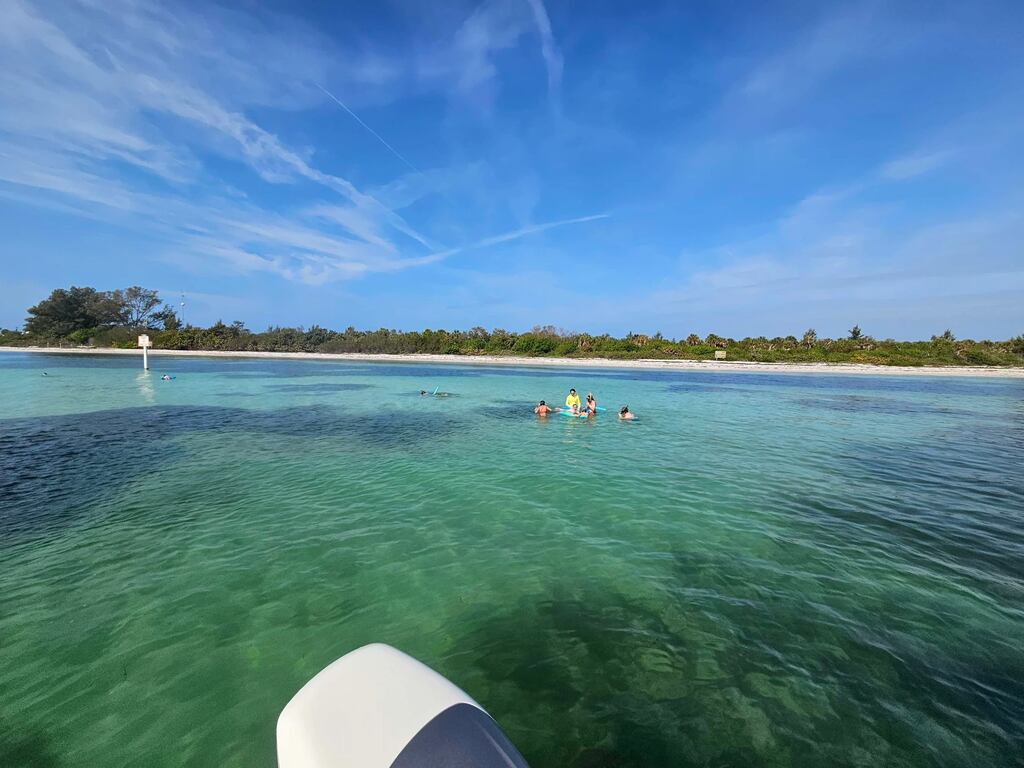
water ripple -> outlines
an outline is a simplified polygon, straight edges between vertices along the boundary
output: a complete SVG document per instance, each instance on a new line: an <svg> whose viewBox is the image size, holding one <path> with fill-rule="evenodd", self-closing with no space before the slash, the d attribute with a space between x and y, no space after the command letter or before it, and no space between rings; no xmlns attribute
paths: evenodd
<svg viewBox="0 0 1024 768"><path fill-rule="evenodd" d="M486 705L534 766L880 765L921 766L1013 765L1024 752L1024 390L1015 382L642 372L536 371L177 359L174 383L162 388L119 361L46 361L73 390L41 385L33 359L0 368L0 479L2 579L0 685L0 765L274 765L273 722L290 695L325 664L364 642L391 642L434 665ZM597 392L603 404L629 403L641 420L536 418L530 408L541 397L557 403L569 386ZM458 398L411 397L444 376Z"/></svg>

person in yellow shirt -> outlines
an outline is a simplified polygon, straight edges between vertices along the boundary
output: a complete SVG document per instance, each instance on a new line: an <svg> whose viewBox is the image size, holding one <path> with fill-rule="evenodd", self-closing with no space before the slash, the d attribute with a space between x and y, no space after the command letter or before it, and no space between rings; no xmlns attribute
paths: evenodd
<svg viewBox="0 0 1024 768"><path fill-rule="evenodd" d="M581 401L574 388L569 390L569 393L565 401L565 405L575 412L578 412L581 405Z"/></svg>

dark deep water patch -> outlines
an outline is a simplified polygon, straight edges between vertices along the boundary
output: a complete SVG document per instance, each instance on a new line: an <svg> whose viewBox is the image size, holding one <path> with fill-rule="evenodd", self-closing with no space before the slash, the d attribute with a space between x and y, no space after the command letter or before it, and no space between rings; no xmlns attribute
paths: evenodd
<svg viewBox="0 0 1024 768"><path fill-rule="evenodd" d="M312 439L341 439L364 448L391 450L413 446L458 431L464 420L444 412L401 413L383 410L354 418L333 407L318 406L257 410L215 406L160 406L119 409L76 414L0 420L0 535L12 537L54 529L69 524L100 500L113 495L126 484L135 481L138 471L152 472L175 461L184 449L176 438L191 433L239 433Z"/></svg>
<svg viewBox="0 0 1024 768"><path fill-rule="evenodd" d="M16 724L0 715L0 765L16 768L58 768L64 764L54 749L52 739L43 731L28 727L21 723Z"/></svg>
<svg viewBox="0 0 1024 768"><path fill-rule="evenodd" d="M462 624L476 628L456 642L457 653L445 671L460 685L486 690L487 707L534 767L772 765L855 767L883 741L892 765L966 764L970 757L995 766L1020 747L1020 714L1012 709L1024 701L1024 664L1007 648L986 654L918 644L897 628L890 631L869 616L839 617L823 605L809 604L796 592L783 595L750 583L751 572L728 556L691 552L676 555L678 583L674 610L664 611L662 595L628 596L601 584L555 586L545 599L521 599L517 604L480 606ZM988 747L982 751L946 753L947 743L927 738L929 723ZM882 616L899 617L906 609L895 602L883 605ZM985 723L998 724L994 734Z"/></svg>
<svg viewBox="0 0 1024 768"><path fill-rule="evenodd" d="M269 385L265 388L277 392L300 394L332 394L344 392L361 391L373 388L373 385L367 384L341 382L339 383L282 384Z"/></svg>
<svg viewBox="0 0 1024 768"><path fill-rule="evenodd" d="M494 692L488 696L488 709L505 729L533 767L551 766L606 766L679 765L679 731L662 728L667 724L660 705L635 695L642 651L656 646L666 659L666 671L678 666L680 649L671 643L671 633L657 614L613 592L588 588L581 590L555 589L549 599L538 601L523 600L512 606L487 605L465 623L478 628L457 643L459 648L471 649L467 661L457 660L451 676L457 681L484 678Z"/></svg>
<svg viewBox="0 0 1024 768"><path fill-rule="evenodd" d="M699 394L716 393L756 392L758 390L735 386L728 384L718 384L703 382L687 382L671 384L667 387L667 391L678 394L688 394L692 393Z"/></svg>
<svg viewBox="0 0 1024 768"><path fill-rule="evenodd" d="M827 459L837 475L846 478L858 488L850 497L823 497L818 500L822 513L858 527L878 532L874 542L879 547L889 546L901 557L912 557L930 564L959 565L972 568L981 566L984 573L1020 579L1024 569L1024 473L1024 421L1005 420L997 427L988 425L983 429L965 427L944 429L930 441L877 442L847 441Z"/></svg>
<svg viewBox="0 0 1024 768"><path fill-rule="evenodd" d="M884 397L874 397L862 395L836 395L819 397L800 397L793 400L794 404L806 409L854 413L874 413L892 415L915 414L933 414L963 416L969 417L975 415L970 411L951 406L937 405Z"/></svg>

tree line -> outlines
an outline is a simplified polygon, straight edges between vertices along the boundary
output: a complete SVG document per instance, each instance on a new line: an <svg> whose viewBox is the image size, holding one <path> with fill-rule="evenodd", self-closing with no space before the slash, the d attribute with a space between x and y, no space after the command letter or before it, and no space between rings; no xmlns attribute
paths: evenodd
<svg viewBox="0 0 1024 768"><path fill-rule="evenodd" d="M81 286L56 290L30 309L22 331L0 330L0 345L57 344L92 346L135 347L137 333L147 331L156 349L342 353L488 355L672 359L713 359L716 352L725 352L727 359L768 362L846 362L903 365L1024 365L1024 335L1004 341L959 340L949 329L927 341L876 340L855 324L844 339L820 338L813 328L799 336L730 338L713 334L668 338L660 334L629 333L624 337L571 332L541 325L526 332L491 329L402 331L391 329L335 331L317 326L306 328L271 327L262 332L251 332L240 320L227 325L220 321L207 328L183 324L173 308L163 303L156 291L136 286L109 292Z"/></svg>

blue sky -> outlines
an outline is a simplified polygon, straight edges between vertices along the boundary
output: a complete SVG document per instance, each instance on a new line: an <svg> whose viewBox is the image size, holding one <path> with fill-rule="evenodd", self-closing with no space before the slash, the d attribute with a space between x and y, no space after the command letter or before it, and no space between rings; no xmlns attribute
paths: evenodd
<svg viewBox="0 0 1024 768"><path fill-rule="evenodd" d="M158 3L145 0L5 1L0 13L0 326L18 326L27 307L59 285L151 286L176 303L185 292L187 321L241 320L258 330L269 324L419 328L559 326L580 331L795 335L812 326L822 335L842 335L855 323L877 337L924 338L950 327L961 337L1004 338L1024 331L1024 9L1020 2L822 3L560 3L544 0L426 3Z"/></svg>

